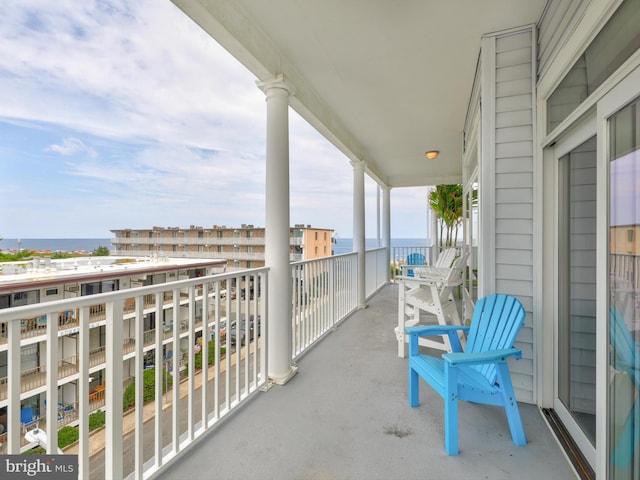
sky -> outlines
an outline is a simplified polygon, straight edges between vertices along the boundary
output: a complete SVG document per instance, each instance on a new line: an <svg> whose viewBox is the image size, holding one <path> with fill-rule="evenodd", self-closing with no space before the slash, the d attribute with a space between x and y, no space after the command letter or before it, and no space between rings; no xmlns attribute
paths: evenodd
<svg viewBox="0 0 640 480"><path fill-rule="evenodd" d="M168 0L1 0L0 5L0 238L110 238L110 229L164 227L264 225L266 109L264 93L256 87L256 78ZM340 237L352 237L353 171L348 159L290 108L290 223L334 229ZM424 238L426 234L426 188L392 189L391 231L392 238ZM365 177L366 237L376 237L376 183Z"/></svg>

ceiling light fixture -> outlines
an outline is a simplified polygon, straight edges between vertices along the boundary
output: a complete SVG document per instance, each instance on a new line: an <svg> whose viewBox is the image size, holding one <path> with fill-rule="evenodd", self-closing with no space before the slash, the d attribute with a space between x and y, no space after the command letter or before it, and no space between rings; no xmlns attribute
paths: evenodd
<svg viewBox="0 0 640 480"><path fill-rule="evenodd" d="M439 153L439 151L435 150L430 150L432 151L428 151L425 153L425 157L430 160L432 160L438 157Z"/></svg>

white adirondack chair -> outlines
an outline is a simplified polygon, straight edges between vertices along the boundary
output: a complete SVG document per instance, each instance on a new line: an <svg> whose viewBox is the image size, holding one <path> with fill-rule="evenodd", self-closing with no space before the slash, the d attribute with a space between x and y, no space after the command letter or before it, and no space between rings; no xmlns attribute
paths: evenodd
<svg viewBox="0 0 640 480"><path fill-rule="evenodd" d="M414 326L428 321L442 325L462 325L452 290L462 284L463 278L463 271L467 264L468 253L464 253L454 261L451 268L444 269L436 275L422 275L416 271L413 277L400 277L399 291L398 314L398 326L394 329L398 342L398 355L404 359L407 355L407 346L408 338L405 331L405 327ZM452 352L449 337L445 335L440 338L421 338L419 344L448 352ZM464 347L465 339L461 332L460 337L461 343Z"/></svg>
<svg viewBox="0 0 640 480"><path fill-rule="evenodd" d="M416 271L422 272L422 276L430 272L441 274L446 270L450 269L456 257L457 249L452 247L446 249L441 252L433 265L416 265L416 263L412 264L409 262L401 267L403 276L414 276ZM407 274L410 269L412 273L411 275Z"/></svg>

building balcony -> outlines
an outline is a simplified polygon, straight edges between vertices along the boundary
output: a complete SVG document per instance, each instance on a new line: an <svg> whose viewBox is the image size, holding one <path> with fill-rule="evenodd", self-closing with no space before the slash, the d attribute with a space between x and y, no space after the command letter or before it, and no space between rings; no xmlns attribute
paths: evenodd
<svg viewBox="0 0 640 480"><path fill-rule="evenodd" d="M421 385L421 405L417 408L409 408L407 394L407 360L397 356L397 344L393 329L397 322L398 285L388 285L368 301L368 308L356 311L298 361L299 373L288 384L257 395L250 404L170 466L158 478L169 480L188 478L203 478L213 470L217 478L273 479L278 478L423 479L467 478L508 479L575 479L574 474L536 406L519 404L528 444L522 448L513 444L503 408L460 402L460 456L447 456L444 449L443 400L425 384Z"/></svg>
<svg viewBox="0 0 640 480"><path fill-rule="evenodd" d="M265 236L247 237L215 237L157 237L152 238L138 237L125 238L117 237L111 239L111 245L150 245L154 246L177 245L183 245L187 246L196 245L202 245L213 246L222 245L265 246ZM290 245L298 245L302 243L300 238L291 238Z"/></svg>
<svg viewBox="0 0 640 480"><path fill-rule="evenodd" d="M0 311L0 321L8 324L8 370L20 364L20 320L75 309L79 312L77 393L74 410L80 441L66 453L78 454L80 479L163 478L215 477L222 478L475 478L575 478L535 405L521 405L523 421L529 443L525 448L513 445L502 409L466 404L460 406L461 456L448 458L443 449L442 400L426 387L421 390L422 407L413 409L407 405L407 359L398 358L394 328L397 324L397 286L386 285L390 267L382 249L365 253L367 309L357 309L358 255L350 254L291 264L292 295L290 337L291 362L297 364L299 372L283 387L271 384L266 366L273 327L263 300L269 284L268 269L255 269L163 284ZM92 400L88 377L92 367L88 345L89 309L97 300L105 304L107 346L104 350L106 389ZM143 322L145 301L150 295L159 300L168 292L188 290L187 308L182 308L181 329L172 329L168 339L161 329L145 332ZM121 414L124 380L121 361L128 355L135 360L135 379L145 376L144 351L150 347L163 362L155 368L152 401L144 404L142 382L136 382L136 405L142 406ZM199 312L208 312L205 338L217 339L226 354L215 348L199 370L194 348L184 352L185 371L173 358L161 357L165 346L177 346L184 335L193 346ZM14 454L31 447L22 445L24 436L19 420L20 377L10 375L7 379L9 431L4 437L5 453ZM105 430L89 436L87 417L100 399L108 417ZM55 415L60 393L49 371L40 401L47 400L46 415ZM251 334L232 344L231 335L222 335L223 313ZM124 332L125 302L133 297L135 322L131 337ZM239 288L251 288L252 295L210 296L231 282ZM56 453L57 429L47 429L48 453ZM55 338L58 325L54 323L47 326L47 338ZM162 372L166 370L174 380L172 385L163 385ZM250 321L257 320L258 328L250 331ZM156 301L154 307L158 313L163 303ZM60 355L55 345L49 355ZM176 296L174 306L182 301Z"/></svg>

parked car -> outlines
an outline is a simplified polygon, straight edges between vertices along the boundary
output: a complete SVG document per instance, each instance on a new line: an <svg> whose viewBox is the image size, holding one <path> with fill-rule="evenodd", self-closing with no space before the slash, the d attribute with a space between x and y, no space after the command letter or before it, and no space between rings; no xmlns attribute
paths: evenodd
<svg viewBox="0 0 640 480"><path fill-rule="evenodd" d="M244 318L241 318L240 321L239 333L237 333L236 323L235 319L231 324L229 329L230 341L231 345L235 346L237 341L237 337L240 337L240 344L245 346L247 337L246 333L247 323ZM259 330L260 328L260 315L258 315L257 320L257 326L253 315L249 316L249 336L248 334L249 341L253 341L255 334L256 328L258 331L258 337L260 334Z"/></svg>

